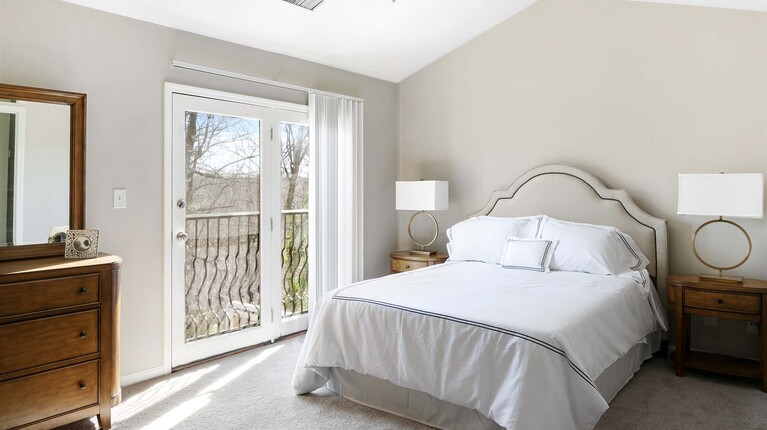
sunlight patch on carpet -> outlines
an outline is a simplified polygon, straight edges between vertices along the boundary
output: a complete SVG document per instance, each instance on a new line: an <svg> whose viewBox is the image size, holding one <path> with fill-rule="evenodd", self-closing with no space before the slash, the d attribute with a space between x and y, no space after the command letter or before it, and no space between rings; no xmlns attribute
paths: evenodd
<svg viewBox="0 0 767 430"><path fill-rule="evenodd" d="M262 362L272 355L279 351L284 346L281 344L279 345L274 345L271 347L262 351L255 357L227 374L221 378L198 393L198 395L203 395L217 390L232 382L242 375L254 366Z"/></svg>
<svg viewBox="0 0 767 430"><path fill-rule="evenodd" d="M128 419L155 405L194 383L205 375L217 369L219 365L215 364L162 381L155 384L143 391L130 397L115 408L113 417L115 422L123 421Z"/></svg>
<svg viewBox="0 0 767 430"><path fill-rule="evenodd" d="M182 403L172 409L153 422L142 428L142 430L164 430L173 428L207 405L210 401L209 395L199 396Z"/></svg>

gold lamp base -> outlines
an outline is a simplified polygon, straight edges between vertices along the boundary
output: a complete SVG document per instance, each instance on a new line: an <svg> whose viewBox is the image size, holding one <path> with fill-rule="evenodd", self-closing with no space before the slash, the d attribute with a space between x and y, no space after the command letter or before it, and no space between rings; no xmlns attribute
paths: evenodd
<svg viewBox="0 0 767 430"><path fill-rule="evenodd" d="M692 239L692 249L695 256L700 262L709 267L718 271L718 274L700 274L699 278L705 281L734 284L741 284L744 278L741 276L726 276L722 274L723 270L731 270L741 266L747 261L751 254L752 250L752 243L750 237L743 227L736 223L728 220L724 220L722 216L717 219L709 221L701 225L695 232ZM716 266L704 260L698 252L696 242L699 232L705 227L715 223L724 223L735 227L740 230L747 240L748 248L746 256L739 263L725 267Z"/></svg>
<svg viewBox="0 0 767 430"><path fill-rule="evenodd" d="M428 256L433 255L437 253L437 251L426 250L425 247L432 245L436 240L438 236L439 231L439 227L438 223L436 219L431 213L424 211L419 211L412 215L409 221L408 226L408 233L409 237L413 243L421 247L421 250L409 250L410 254ZM417 215L421 215L419 214L424 214L431 218L434 224L435 228L435 232L433 237L431 241L427 243L419 243L414 237L412 231L412 224Z"/></svg>

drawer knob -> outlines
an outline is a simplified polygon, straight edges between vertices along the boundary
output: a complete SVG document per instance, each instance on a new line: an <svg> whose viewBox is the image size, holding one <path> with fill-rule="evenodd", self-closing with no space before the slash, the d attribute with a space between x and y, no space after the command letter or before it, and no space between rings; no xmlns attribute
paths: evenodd
<svg viewBox="0 0 767 430"><path fill-rule="evenodd" d="M410 269L410 265L405 265L406 270L407 269Z"/></svg>
<svg viewBox="0 0 767 430"><path fill-rule="evenodd" d="M87 386L84 382L80 382L79 384L79 388L80 390L84 390L88 387Z"/></svg>
<svg viewBox="0 0 767 430"><path fill-rule="evenodd" d="M79 291L81 293L79 294L83 294L87 293L88 289L85 287L81 287Z"/></svg>
<svg viewBox="0 0 767 430"><path fill-rule="evenodd" d="M81 339L82 338L85 338L87 335L86 331L80 331L79 335Z"/></svg>
<svg viewBox="0 0 767 430"><path fill-rule="evenodd" d="M719 298L715 301L719 304L723 304L724 302L725 301L721 298Z"/></svg>

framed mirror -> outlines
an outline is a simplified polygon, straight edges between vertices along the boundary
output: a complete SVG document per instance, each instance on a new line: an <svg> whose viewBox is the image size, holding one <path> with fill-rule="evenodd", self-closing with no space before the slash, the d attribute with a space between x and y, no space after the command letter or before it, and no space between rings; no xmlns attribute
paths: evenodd
<svg viewBox="0 0 767 430"><path fill-rule="evenodd" d="M8 154L0 158L0 260L5 260L64 255L64 243L67 229L84 229L86 94L19 86L0 83L0 154Z"/></svg>

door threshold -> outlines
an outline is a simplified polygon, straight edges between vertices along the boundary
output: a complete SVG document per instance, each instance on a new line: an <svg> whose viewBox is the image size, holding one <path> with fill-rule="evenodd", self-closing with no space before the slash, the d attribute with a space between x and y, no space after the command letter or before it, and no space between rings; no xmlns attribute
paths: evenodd
<svg viewBox="0 0 767 430"><path fill-rule="evenodd" d="M231 356L246 352L296 337L306 334L306 330L279 337L274 341L269 341L220 354L171 368L171 373L173 373L204 364Z"/></svg>

